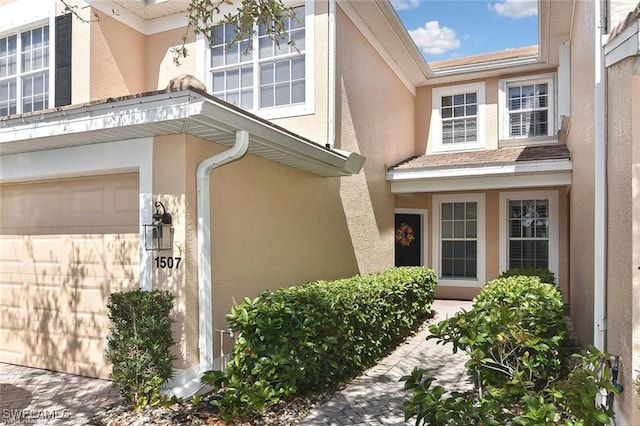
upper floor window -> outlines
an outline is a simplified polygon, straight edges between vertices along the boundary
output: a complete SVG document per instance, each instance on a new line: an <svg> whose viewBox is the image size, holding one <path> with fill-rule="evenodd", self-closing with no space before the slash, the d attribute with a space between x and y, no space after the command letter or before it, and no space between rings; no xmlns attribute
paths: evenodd
<svg viewBox="0 0 640 426"><path fill-rule="evenodd" d="M286 38L281 38L277 42L270 37L263 26L257 26L255 38L241 40L230 46L229 42L236 36L235 28L231 25L221 24L214 27L210 49L209 76L213 94L244 109L258 111L268 118L309 113L312 103L313 76L312 72L313 66L311 45L313 15L307 17L313 7L307 4L293 8L295 16L284 20L285 30L294 42L293 46L288 44Z"/></svg>
<svg viewBox="0 0 640 426"><path fill-rule="evenodd" d="M500 135L501 139L517 139L541 137L549 137L555 135L554 122L554 85L552 76L544 76L542 77L531 77L503 80L500 84L500 118L501 122Z"/></svg>
<svg viewBox="0 0 640 426"><path fill-rule="evenodd" d="M49 105L49 76L50 72L49 49L49 25L40 27L14 34L0 38L0 117L20 113L26 113L46 109Z"/></svg>
<svg viewBox="0 0 640 426"><path fill-rule="evenodd" d="M484 148L484 89L484 82L457 86L437 88L433 89L432 104L432 136L434 151L442 151Z"/></svg>

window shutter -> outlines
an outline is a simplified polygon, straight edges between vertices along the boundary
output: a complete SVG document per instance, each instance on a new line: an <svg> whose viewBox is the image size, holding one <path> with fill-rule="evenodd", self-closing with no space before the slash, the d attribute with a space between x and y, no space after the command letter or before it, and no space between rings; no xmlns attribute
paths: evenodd
<svg viewBox="0 0 640 426"><path fill-rule="evenodd" d="M55 41L54 45L55 51L55 107L71 104L71 53L72 31L72 14L56 16L55 21Z"/></svg>

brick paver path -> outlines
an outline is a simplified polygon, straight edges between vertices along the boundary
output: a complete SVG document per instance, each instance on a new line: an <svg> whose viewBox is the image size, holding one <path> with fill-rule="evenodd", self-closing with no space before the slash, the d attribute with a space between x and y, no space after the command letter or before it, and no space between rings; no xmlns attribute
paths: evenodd
<svg viewBox="0 0 640 426"><path fill-rule="evenodd" d="M426 370L426 375L436 377L436 383L444 386L448 391L472 389L472 385L464 371L464 364L468 358L463 353L453 354L450 345L436 345L435 340L426 341L426 337L429 333L426 327L371 369L370 369L323 405L312 412L300 425L305 426L330 425L340 426L345 425L413 425L412 419L405 423L402 403L408 399L409 393L403 389L403 382L398 382L402 376L410 374L416 366ZM432 322L444 319L462 308L471 310L472 302L460 301L436 300L433 306L436 314Z"/></svg>
<svg viewBox="0 0 640 426"><path fill-rule="evenodd" d="M102 410L119 401L119 393L113 387L110 381L91 378L56 372L0 363L0 425L79 425L86 424L90 418Z"/></svg>

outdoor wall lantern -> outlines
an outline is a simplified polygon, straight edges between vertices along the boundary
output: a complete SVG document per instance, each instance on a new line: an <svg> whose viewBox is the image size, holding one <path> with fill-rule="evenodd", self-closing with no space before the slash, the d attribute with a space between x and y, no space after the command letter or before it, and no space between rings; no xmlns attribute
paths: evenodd
<svg viewBox="0 0 640 426"><path fill-rule="evenodd" d="M153 220L151 224L145 224L145 250L169 250L172 248L173 240L173 234L172 219L170 214L166 212L165 207L160 201L155 202L156 211L153 215Z"/></svg>

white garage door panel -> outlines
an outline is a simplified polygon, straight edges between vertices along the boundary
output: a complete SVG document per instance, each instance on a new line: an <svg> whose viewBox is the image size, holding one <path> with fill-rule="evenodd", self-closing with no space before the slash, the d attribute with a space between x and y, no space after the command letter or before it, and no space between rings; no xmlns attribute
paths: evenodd
<svg viewBox="0 0 640 426"><path fill-rule="evenodd" d="M16 363L98 377L107 377L110 369L104 357L105 338L109 327L106 303L111 292L137 288L139 283L138 174L113 175L0 186L0 361Z"/></svg>

